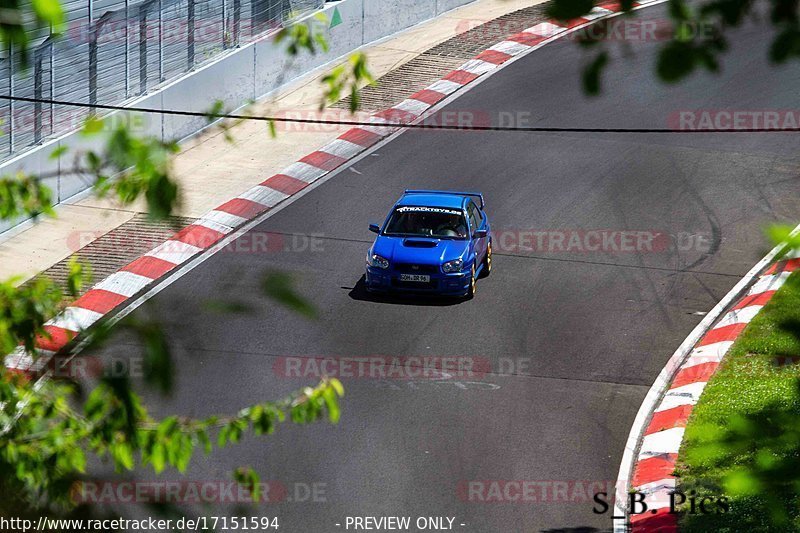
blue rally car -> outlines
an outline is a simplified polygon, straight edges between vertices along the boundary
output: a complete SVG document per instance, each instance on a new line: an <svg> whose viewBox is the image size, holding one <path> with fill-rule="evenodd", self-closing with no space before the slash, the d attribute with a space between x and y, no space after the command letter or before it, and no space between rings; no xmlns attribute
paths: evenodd
<svg viewBox="0 0 800 533"><path fill-rule="evenodd" d="M366 255L366 287L368 291L405 291L464 296L470 298L475 294L477 277L488 275L491 270L492 252L489 220L484 211L484 199L481 193L426 190L407 190L394 206L382 226L370 224L369 229L379 235Z"/></svg>

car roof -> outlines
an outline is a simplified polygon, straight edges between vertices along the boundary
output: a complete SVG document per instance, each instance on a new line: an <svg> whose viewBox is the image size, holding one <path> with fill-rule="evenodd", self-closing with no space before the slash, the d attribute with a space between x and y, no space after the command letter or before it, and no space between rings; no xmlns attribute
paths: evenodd
<svg viewBox="0 0 800 533"><path fill-rule="evenodd" d="M403 195L395 206L416 206L437 207L462 209L469 197L461 195L449 193L408 193Z"/></svg>

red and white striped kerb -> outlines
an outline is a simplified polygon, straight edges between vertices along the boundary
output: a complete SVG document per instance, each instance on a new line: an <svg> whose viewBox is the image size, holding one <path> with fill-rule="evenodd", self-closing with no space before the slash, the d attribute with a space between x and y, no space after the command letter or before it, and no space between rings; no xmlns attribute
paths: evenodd
<svg viewBox="0 0 800 533"><path fill-rule="evenodd" d="M649 509L647 513L631 516L632 531L636 533L669 533L678 531L678 515L669 511L669 492L676 490L676 479L673 475L687 422L708 381L718 368L722 359L744 329L783 284L791 273L800 268L800 252L795 250L768 268L728 312L723 315L695 346L685 361L678 369L666 392L653 411L650 421L643 431L640 448L634 464L631 485L633 490L643 493Z"/></svg>

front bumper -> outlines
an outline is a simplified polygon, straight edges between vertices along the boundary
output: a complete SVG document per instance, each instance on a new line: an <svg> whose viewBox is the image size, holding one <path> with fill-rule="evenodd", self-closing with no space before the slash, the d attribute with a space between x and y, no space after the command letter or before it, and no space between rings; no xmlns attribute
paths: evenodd
<svg viewBox="0 0 800 533"><path fill-rule="evenodd" d="M464 294L468 291L470 283L469 272L445 273L424 273L430 276L430 282L409 282L400 280L401 273L390 268L382 269L375 267L366 267L366 286L369 291L425 293L456 295Z"/></svg>

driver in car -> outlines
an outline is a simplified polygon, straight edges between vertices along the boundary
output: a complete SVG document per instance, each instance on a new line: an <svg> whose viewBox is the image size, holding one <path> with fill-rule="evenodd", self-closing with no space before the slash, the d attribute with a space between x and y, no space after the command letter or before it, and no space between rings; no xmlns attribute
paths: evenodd
<svg viewBox="0 0 800 533"><path fill-rule="evenodd" d="M435 233L437 235L462 238L466 237L467 233L467 229L463 220L461 220L455 225L452 221L448 221L438 226Z"/></svg>

